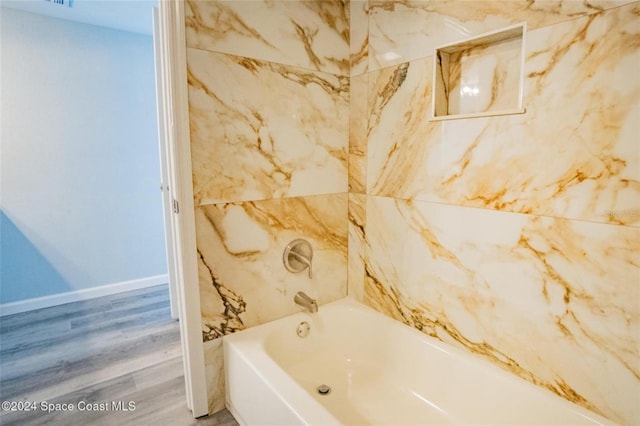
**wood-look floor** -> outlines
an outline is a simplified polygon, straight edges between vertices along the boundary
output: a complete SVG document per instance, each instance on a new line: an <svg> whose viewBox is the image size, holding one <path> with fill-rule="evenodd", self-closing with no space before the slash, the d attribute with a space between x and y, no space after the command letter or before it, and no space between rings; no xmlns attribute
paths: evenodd
<svg viewBox="0 0 640 426"><path fill-rule="evenodd" d="M166 285L7 316L0 318L0 401L29 401L35 404L35 410L16 412L1 410L0 422L3 426L14 425L151 425L155 426L208 425L238 425L236 421L226 410L210 417L194 420L186 405L179 325L170 315L168 289ZM108 411L79 411L84 403L105 403L98 409L109 407ZM49 404L70 404L74 411L65 411L61 405L49 413L42 410L44 401ZM131 401L136 408L128 411L115 411L119 403L127 407Z"/></svg>

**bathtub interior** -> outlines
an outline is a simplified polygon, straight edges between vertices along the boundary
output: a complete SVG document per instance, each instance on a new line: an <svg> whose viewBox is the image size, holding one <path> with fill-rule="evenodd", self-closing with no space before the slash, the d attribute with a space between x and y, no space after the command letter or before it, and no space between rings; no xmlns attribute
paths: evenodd
<svg viewBox="0 0 640 426"><path fill-rule="evenodd" d="M236 341L252 342L253 347L236 348L266 384L295 415L297 420L286 424L374 424L379 425L444 424L611 424L605 419L514 376L483 360L471 356L378 313L350 299L345 299L321 307L319 314L301 313L230 336L225 343L233 346ZM301 321L309 322L310 333L302 339L295 332ZM322 422L316 418L323 407L330 416ZM332 391L321 395L316 389L321 385L328 385ZM308 415L308 407L313 407L314 415ZM245 332L247 337L237 337Z"/></svg>
<svg viewBox="0 0 640 426"><path fill-rule="evenodd" d="M425 404L425 399L417 392L407 387L406 376L412 372L398 360L396 352L403 339L402 332L404 327L395 330L391 327L372 327L371 319L355 306L343 306L338 309L331 305L325 308L332 311L327 316L310 316L306 321L310 327L308 336L301 338L292 332L294 323L273 331L264 338L264 350L280 368L318 402L328 410L343 424L379 424L383 425L412 424L455 424L446 411L432 404ZM331 387L328 394L319 393L318 387L324 385Z"/></svg>

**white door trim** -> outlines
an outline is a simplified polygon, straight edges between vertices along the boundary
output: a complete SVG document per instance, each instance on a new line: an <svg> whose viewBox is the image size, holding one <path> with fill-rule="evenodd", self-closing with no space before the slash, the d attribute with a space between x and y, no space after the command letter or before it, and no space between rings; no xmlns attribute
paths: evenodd
<svg viewBox="0 0 640 426"><path fill-rule="evenodd" d="M166 259L170 301L171 317L179 320L179 313L178 280L176 267L175 240L174 222L172 216L172 208L173 192L170 184L170 172L173 168L166 135L167 131L166 108L164 96L164 81L162 45L158 9L154 6L153 14L154 63L155 67L157 118L159 157L161 174L160 190L162 194L163 218L166 247Z"/></svg>
<svg viewBox="0 0 640 426"><path fill-rule="evenodd" d="M166 134L173 170L170 170L170 184L173 189L173 196L179 204L179 213L172 214L174 221L176 254L176 267L178 279L178 292L180 308L180 323L186 385L187 403L195 418L208 415L208 403L204 353L201 328L201 317L196 244L189 124L184 3L180 0L159 0L160 34L162 41L162 49L164 82L163 89L166 110L167 130Z"/></svg>

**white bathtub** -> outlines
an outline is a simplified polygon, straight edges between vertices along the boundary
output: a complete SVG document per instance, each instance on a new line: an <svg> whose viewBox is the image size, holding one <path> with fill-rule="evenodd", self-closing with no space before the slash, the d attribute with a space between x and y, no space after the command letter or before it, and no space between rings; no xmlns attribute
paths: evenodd
<svg viewBox="0 0 640 426"><path fill-rule="evenodd" d="M242 425L253 425L433 425L593 425L614 423L502 370L491 364L438 341L349 299L344 299L320 307L318 314L301 313L223 337L227 407ZM295 331L303 320L310 325L308 336L300 338ZM325 396L317 393L317 387L323 384L330 386L331 392Z"/></svg>

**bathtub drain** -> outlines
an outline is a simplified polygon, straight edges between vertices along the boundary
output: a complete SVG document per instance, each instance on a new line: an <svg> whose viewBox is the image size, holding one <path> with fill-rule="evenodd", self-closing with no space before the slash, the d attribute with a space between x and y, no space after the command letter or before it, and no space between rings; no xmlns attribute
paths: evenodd
<svg viewBox="0 0 640 426"><path fill-rule="evenodd" d="M323 384L317 387L317 392L321 395L326 395L330 393L331 392L331 388L327 385L325 384Z"/></svg>

